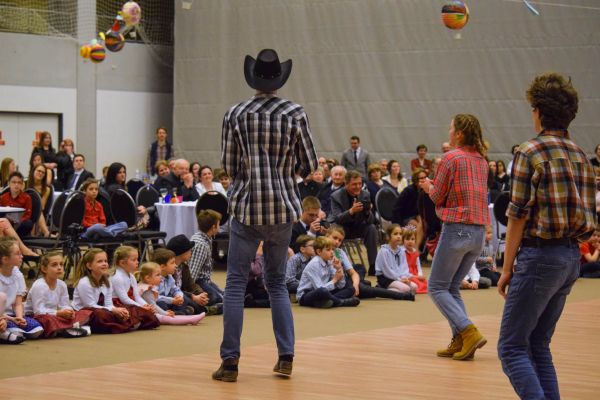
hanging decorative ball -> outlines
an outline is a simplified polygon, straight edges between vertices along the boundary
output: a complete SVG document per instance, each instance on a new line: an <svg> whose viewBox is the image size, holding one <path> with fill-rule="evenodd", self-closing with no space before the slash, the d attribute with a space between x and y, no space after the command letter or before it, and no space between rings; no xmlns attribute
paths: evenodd
<svg viewBox="0 0 600 400"><path fill-rule="evenodd" d="M442 20L445 26L450 29L456 30L461 29L467 24L469 17L469 11L467 5L463 1L455 0L446 3L442 8Z"/></svg>
<svg viewBox="0 0 600 400"><path fill-rule="evenodd" d="M105 37L105 45L108 50L112 52L118 52L124 47L125 43L125 38L121 33L110 30L110 31L106 32Z"/></svg>
<svg viewBox="0 0 600 400"><path fill-rule="evenodd" d="M133 1L129 1L123 5L122 9L120 14L127 26L133 26L137 25L140 21L141 17L141 7L137 3Z"/></svg>
<svg viewBox="0 0 600 400"><path fill-rule="evenodd" d="M90 60L95 63L97 63L102 62L105 58L106 53L104 48L100 43L96 43L96 44L91 45L90 54Z"/></svg>

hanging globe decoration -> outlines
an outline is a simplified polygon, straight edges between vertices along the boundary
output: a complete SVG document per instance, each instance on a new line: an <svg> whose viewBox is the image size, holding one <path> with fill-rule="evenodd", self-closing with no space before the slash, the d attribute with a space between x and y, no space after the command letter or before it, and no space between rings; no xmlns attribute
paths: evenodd
<svg viewBox="0 0 600 400"><path fill-rule="evenodd" d="M455 0L446 3L442 8L442 21L446 27L450 29L457 30L461 29L467 24L469 17L469 11L467 5L463 1Z"/></svg>

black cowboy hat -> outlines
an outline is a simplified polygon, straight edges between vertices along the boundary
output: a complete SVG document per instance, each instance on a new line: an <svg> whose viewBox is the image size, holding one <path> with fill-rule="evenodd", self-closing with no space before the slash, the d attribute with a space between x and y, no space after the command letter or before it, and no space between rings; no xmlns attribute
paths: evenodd
<svg viewBox="0 0 600 400"><path fill-rule="evenodd" d="M282 87L286 82L290 75L292 66L292 60L290 59L280 64L278 56L275 50L269 49L262 49L259 53L256 59L247 54L244 64L244 70L245 78L249 86L259 91L266 92L272 92Z"/></svg>

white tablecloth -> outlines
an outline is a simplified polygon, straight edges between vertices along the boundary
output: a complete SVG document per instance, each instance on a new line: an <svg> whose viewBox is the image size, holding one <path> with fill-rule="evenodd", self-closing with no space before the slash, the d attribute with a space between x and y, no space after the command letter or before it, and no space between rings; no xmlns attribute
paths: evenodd
<svg viewBox="0 0 600 400"><path fill-rule="evenodd" d="M166 241L177 235L182 234L186 235L189 239L192 235L198 231L197 220L196 221L195 211L196 202L186 202L171 204L155 203L160 221L160 230L166 232Z"/></svg>

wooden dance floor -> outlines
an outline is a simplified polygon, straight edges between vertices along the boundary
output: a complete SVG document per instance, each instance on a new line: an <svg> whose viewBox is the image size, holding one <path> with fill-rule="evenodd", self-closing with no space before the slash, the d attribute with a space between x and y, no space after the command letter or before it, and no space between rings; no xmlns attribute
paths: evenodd
<svg viewBox="0 0 600 400"><path fill-rule="evenodd" d="M209 376L219 363L218 353L159 359L0 380L0 399L78 399L180 399L284 399L288 400L341 399L512 399L517 398L501 369L496 353L500 316L481 316L473 319L487 338L489 343L477 353L474 361L457 361L435 357L434 351L448 342L449 330L445 322L409 325L298 341L293 377L289 379L275 377L270 371L276 359L274 345L261 345L244 348L238 383L224 383L212 381ZM552 344L563 399L600 399L600 346L598 340L600 329L600 299L568 304L559 325ZM11 362L2 358L1 363Z"/></svg>

